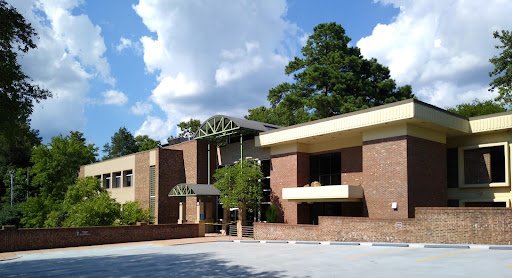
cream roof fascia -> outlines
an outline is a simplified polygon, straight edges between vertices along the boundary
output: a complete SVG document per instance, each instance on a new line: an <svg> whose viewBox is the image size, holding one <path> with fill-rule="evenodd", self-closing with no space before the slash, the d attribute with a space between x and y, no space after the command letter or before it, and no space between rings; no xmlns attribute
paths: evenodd
<svg viewBox="0 0 512 278"><path fill-rule="evenodd" d="M403 121L405 122L415 120L420 123L426 122L465 133L469 133L470 129L469 124L467 119L434 106L412 99L407 100L350 113L292 126L261 133L255 140L256 146L270 146L290 142L321 135L339 133L357 129L369 128L384 124Z"/></svg>
<svg viewBox="0 0 512 278"><path fill-rule="evenodd" d="M501 113L488 115L484 116L474 117L469 118L469 122L471 129L472 133L479 133L492 131L496 131L508 129L512 129L512 111L508 112Z"/></svg>

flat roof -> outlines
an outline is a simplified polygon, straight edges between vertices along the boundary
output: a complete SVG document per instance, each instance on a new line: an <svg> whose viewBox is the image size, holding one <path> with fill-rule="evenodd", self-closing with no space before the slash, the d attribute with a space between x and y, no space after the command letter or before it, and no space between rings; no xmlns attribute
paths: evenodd
<svg viewBox="0 0 512 278"><path fill-rule="evenodd" d="M340 115L260 133L256 140L256 146L269 146L291 142L323 135L347 133L351 131L361 130L365 130L392 123L412 123L419 126L423 126L441 130L447 134L456 135L461 135L482 132L495 131L512 128L512 112L493 114L469 119L416 99L406 100Z"/></svg>

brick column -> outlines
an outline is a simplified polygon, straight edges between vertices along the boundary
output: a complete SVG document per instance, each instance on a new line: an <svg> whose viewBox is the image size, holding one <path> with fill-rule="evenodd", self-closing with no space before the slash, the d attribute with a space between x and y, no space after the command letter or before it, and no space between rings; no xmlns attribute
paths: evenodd
<svg viewBox="0 0 512 278"><path fill-rule="evenodd" d="M363 182L364 196L369 218L386 219L401 219L414 217L414 211L416 207L446 206L447 201L446 152L445 144L431 141L411 136L404 135L395 137L367 141L363 142ZM397 202L397 210L391 208L392 202Z"/></svg>
<svg viewBox="0 0 512 278"><path fill-rule="evenodd" d="M288 153L290 154L277 155L271 157L271 172L270 185L272 193L271 198L272 203L276 205L281 212L278 220L290 224L296 224L303 221L300 221L301 215L298 215L298 210L297 203L287 201L282 199L282 189L288 187L299 187L309 183L309 155L305 153Z"/></svg>
<svg viewBox="0 0 512 278"><path fill-rule="evenodd" d="M408 218L408 187L407 164L407 136L396 137L372 140L363 142L363 183L362 183L368 216L369 218L386 219L399 219ZM392 202L397 202L398 207L395 211L391 207Z"/></svg>

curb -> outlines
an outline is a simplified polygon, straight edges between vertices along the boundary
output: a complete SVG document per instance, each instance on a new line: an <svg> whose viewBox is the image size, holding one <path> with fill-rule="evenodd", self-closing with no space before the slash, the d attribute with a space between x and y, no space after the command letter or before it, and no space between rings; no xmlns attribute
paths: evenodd
<svg viewBox="0 0 512 278"><path fill-rule="evenodd" d="M218 242L250 243L259 243L263 244L267 243L272 244L287 244L310 245L321 245L344 246L360 246L383 247L394 247L423 248L466 249L473 249L496 250L512 251L512 245L487 245L443 244L436 244L414 243L405 243L369 242L350 242L328 241L315 241L271 240L223 240Z"/></svg>

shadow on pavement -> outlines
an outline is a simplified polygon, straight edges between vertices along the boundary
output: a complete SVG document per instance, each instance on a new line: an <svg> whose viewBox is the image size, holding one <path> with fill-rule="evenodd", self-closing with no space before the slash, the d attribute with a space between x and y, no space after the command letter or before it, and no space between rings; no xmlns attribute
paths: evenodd
<svg viewBox="0 0 512 278"><path fill-rule="evenodd" d="M149 277L270 277L283 277L284 273L273 271L267 272L244 266L232 265L229 261L212 257L209 253L200 253L198 254L153 254L83 257L50 259L4 263L0 265L0 277L40 277L44 276L59 277L74 277L78 276L85 277L140 277L144 276Z"/></svg>

